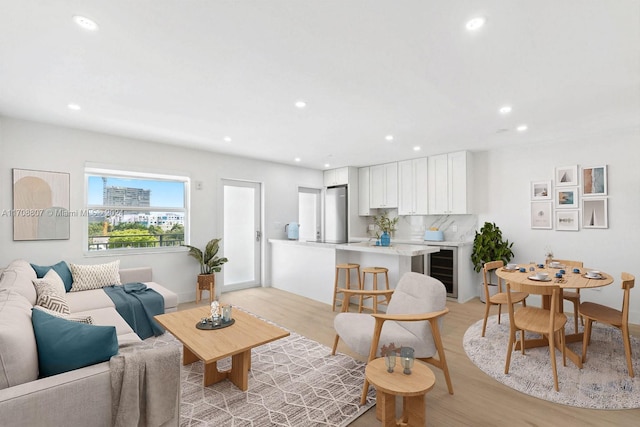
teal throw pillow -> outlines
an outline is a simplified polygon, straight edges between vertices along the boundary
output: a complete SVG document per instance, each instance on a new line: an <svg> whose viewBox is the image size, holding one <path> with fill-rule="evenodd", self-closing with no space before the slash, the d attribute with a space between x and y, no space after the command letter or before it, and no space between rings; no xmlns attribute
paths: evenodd
<svg viewBox="0 0 640 427"><path fill-rule="evenodd" d="M80 323L57 317L40 310L32 310L32 322L37 344L39 368L39 377L47 377L109 360L114 355L118 353L118 342L115 326L102 326Z"/></svg>
<svg viewBox="0 0 640 427"><path fill-rule="evenodd" d="M65 261L61 261L56 264L51 266L39 266L34 264L30 264L36 273L37 278L43 278L50 269L52 269L59 275L63 282L65 286L66 292L69 292L72 286L73 281L72 274L69 268Z"/></svg>

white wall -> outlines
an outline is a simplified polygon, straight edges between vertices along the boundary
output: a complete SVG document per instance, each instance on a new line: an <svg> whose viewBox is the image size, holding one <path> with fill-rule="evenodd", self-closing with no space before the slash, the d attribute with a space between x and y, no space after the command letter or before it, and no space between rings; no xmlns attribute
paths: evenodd
<svg viewBox="0 0 640 427"><path fill-rule="evenodd" d="M192 184L191 201L191 244L201 247L212 237L222 237L222 179L237 179L261 182L263 186L264 221L263 236L263 251L265 270L262 282L267 284L270 276L267 238L285 238L284 225L297 217L299 186L321 188L323 184L321 171L229 156L114 136L53 126L45 124L0 117L0 210L12 208L11 168L16 168L70 172L71 201L70 210L82 209L84 201L84 162L100 163L166 173L186 174L194 181L203 181L203 190L196 190ZM86 225L84 219L71 217L70 240L13 242L13 220L7 216L0 216L0 266L5 266L13 259L22 258L37 264L46 265L61 261L89 264L108 262L119 257L122 267L152 266L155 280L178 293L180 302L195 300L195 277L199 270L196 261L182 252L99 257L83 255L83 230ZM223 274L216 278L221 285Z"/></svg>
<svg viewBox="0 0 640 427"><path fill-rule="evenodd" d="M561 141L535 146L518 146L516 140L513 147L476 154L474 158L477 166L475 183L480 187L477 193L484 196L476 199L478 210L478 221L480 226L486 221L495 222L502 230L505 237L514 242L515 262L543 261L545 247L551 247L556 258L582 260L586 267L596 268L614 275L615 282L599 291L589 290L582 292L582 299L594 301L621 309L622 293L620 287L620 273L626 271L640 278L640 210L640 133L637 128L629 130L597 134L568 141ZM608 165L608 229L581 229L577 232L549 230L531 230L530 225L530 182L541 180L553 180L555 166L577 165L583 166ZM637 286L631 293L631 321L640 325L640 290ZM572 303L565 308L572 311Z"/></svg>

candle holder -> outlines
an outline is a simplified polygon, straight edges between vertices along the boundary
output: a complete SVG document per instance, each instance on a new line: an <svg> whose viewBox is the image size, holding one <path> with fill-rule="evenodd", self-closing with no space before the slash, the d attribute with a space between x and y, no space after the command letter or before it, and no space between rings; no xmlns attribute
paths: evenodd
<svg viewBox="0 0 640 427"><path fill-rule="evenodd" d="M414 353L414 349L410 347L401 347L400 352L401 364L403 368L403 373L407 375L411 375L411 369L413 366L415 360Z"/></svg>

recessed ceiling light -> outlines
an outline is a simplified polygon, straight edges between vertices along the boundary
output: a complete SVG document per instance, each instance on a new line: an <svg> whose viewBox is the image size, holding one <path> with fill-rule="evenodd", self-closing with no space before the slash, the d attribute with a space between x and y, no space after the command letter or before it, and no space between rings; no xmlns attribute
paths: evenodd
<svg viewBox="0 0 640 427"><path fill-rule="evenodd" d="M81 110L81 106L77 104L73 103L71 103L67 105L67 107L68 109L76 111Z"/></svg>
<svg viewBox="0 0 640 427"><path fill-rule="evenodd" d="M524 124L520 125L515 129L519 132L523 132L527 130L528 128L528 126Z"/></svg>
<svg viewBox="0 0 640 427"><path fill-rule="evenodd" d="M326 168L329 168L331 165L328 163L324 164L325 169Z"/></svg>
<svg viewBox="0 0 640 427"><path fill-rule="evenodd" d="M394 139L393 135L386 135L385 138L388 141L393 141Z"/></svg>
<svg viewBox="0 0 640 427"><path fill-rule="evenodd" d="M484 17L475 17L467 22L466 25L466 29L470 31L475 31L483 27L486 22L486 18Z"/></svg>
<svg viewBox="0 0 640 427"><path fill-rule="evenodd" d="M227 136L226 136L222 139L226 142L230 142L232 141L231 137Z"/></svg>
<svg viewBox="0 0 640 427"><path fill-rule="evenodd" d="M499 112L504 115L510 113L512 111L512 107L508 105L505 105L499 109Z"/></svg>
<svg viewBox="0 0 640 427"><path fill-rule="evenodd" d="M296 107L300 109L305 108L306 106L306 102L302 101L297 101L295 104Z"/></svg>
<svg viewBox="0 0 640 427"><path fill-rule="evenodd" d="M421 147L419 146L414 146L413 149L415 151L420 151L421 149Z"/></svg>
<svg viewBox="0 0 640 427"><path fill-rule="evenodd" d="M94 31L98 30L98 26L96 22L86 17L78 15L74 15L76 16L73 16L73 20L76 24L85 29L90 31Z"/></svg>
<svg viewBox="0 0 640 427"><path fill-rule="evenodd" d="M293 160L296 162L300 162L301 160L301 158L297 157Z"/></svg>

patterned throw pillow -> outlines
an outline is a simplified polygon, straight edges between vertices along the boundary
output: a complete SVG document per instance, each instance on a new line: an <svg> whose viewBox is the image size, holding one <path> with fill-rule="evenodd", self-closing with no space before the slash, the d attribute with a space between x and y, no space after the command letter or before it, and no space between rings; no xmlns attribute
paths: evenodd
<svg viewBox="0 0 640 427"><path fill-rule="evenodd" d="M92 316L78 315L70 314L66 315L56 311L45 308L41 306L34 306L33 309L42 311L53 316L64 319L81 323L89 324L93 324L93 320Z"/></svg>
<svg viewBox="0 0 640 427"><path fill-rule="evenodd" d="M64 283L58 274L52 269L50 269L43 278L32 280L37 294L36 305L64 314L71 314L66 300Z"/></svg>
<svg viewBox="0 0 640 427"><path fill-rule="evenodd" d="M88 265L80 265L71 263L70 267L73 279L73 283L70 292L104 288L105 286L120 285L119 266L120 261L117 260L112 262L104 264Z"/></svg>

